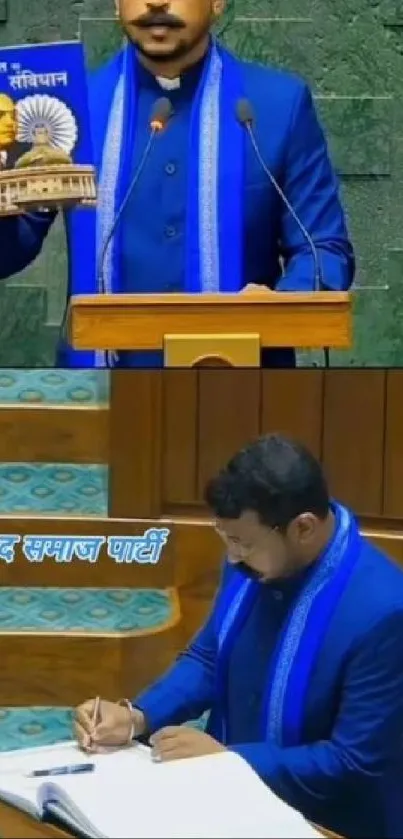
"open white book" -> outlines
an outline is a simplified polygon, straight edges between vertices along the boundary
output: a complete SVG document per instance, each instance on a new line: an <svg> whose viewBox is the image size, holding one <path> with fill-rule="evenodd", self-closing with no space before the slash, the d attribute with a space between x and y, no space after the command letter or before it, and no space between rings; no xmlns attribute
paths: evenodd
<svg viewBox="0 0 403 839"><path fill-rule="evenodd" d="M154 763L149 748L139 745L102 755L84 755L73 742L0 754L0 798L40 820L51 814L67 826L91 839L165 839L229 839L280 839L292 836L296 839L317 839L320 835L301 815L286 805L269 790L242 758L229 752L204 757L165 763ZM33 771L89 762L96 764L93 772L73 775L61 775L46 779L26 777Z"/></svg>

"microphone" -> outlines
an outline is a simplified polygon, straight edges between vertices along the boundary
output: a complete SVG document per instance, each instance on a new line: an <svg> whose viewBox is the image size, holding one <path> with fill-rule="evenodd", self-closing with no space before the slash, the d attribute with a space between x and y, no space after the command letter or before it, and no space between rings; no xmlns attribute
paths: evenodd
<svg viewBox="0 0 403 839"><path fill-rule="evenodd" d="M130 198L133 190L137 184L147 161L156 136L162 132L166 126L173 113L172 104L168 98L162 97L156 101L152 109L149 122L150 134L145 148L139 164L134 173L126 193L116 214L102 248L97 274L98 286L101 293L105 293L105 267L108 250L119 223Z"/></svg>
<svg viewBox="0 0 403 839"><path fill-rule="evenodd" d="M323 279L318 252L315 243L275 178L263 159L253 130L254 116L251 105L247 99L239 99L236 104L236 115L239 122L246 130L257 158L262 168L299 228L310 248L312 254L314 265L314 277L315 291L319 291L323 285Z"/></svg>
<svg viewBox="0 0 403 839"><path fill-rule="evenodd" d="M246 130L257 158L263 170L268 177L270 181L299 228L310 248L313 259L314 267L314 281L315 291L320 291L323 284L323 276L318 253L315 243L274 176L263 159L253 130L254 116L251 104L247 99L239 99L236 104L236 115L239 122ZM324 348L324 360L325 368L330 368L330 353L329 348Z"/></svg>

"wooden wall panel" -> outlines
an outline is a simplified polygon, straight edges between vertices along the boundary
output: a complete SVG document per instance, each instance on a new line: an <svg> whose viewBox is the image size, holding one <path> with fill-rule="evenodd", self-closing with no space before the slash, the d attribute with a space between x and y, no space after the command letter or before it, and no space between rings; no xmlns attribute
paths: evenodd
<svg viewBox="0 0 403 839"><path fill-rule="evenodd" d="M324 382L322 370L275 370L262 372L261 430L262 434L277 432L287 435L305 444L313 453L317 457L321 457L323 426L323 400Z"/></svg>
<svg viewBox="0 0 403 839"><path fill-rule="evenodd" d="M106 543L102 546L96 564L73 557L72 562L57 562L53 557L46 557L43 561L33 562L28 561L23 552L22 540L24 536L31 535L70 536L75 539L96 536L132 536L143 535L148 528L155 526L155 521L117 520L86 517L15 517L0 516L0 534L17 534L22 539L15 546L13 562L0 561L0 586L112 587L163 588L175 585L175 564L178 560L175 526L169 520L159 526L170 529L168 540L161 553L160 560L157 564L135 563L117 563L108 555Z"/></svg>
<svg viewBox="0 0 403 839"><path fill-rule="evenodd" d="M111 378L109 480L109 515L117 518L134 517L154 517L160 515L161 499L161 455L162 433L162 371L136 370L113 370Z"/></svg>
<svg viewBox="0 0 403 839"><path fill-rule="evenodd" d="M109 463L109 515L123 518L157 518L162 515L201 515L200 502L205 482L237 449L261 433L280 431L303 441L324 463L332 493L365 517L403 520L403 371L363 370L286 370L271 371L211 369L192 371L115 370L112 374L110 407L22 406L0 406L0 462Z"/></svg>
<svg viewBox="0 0 403 839"><path fill-rule="evenodd" d="M382 515L383 497L383 469L384 419L386 384L386 373L382 370L333 370L325 373L324 409L323 420L323 448L322 459L333 495L348 505L362 516L378 516Z"/></svg>
<svg viewBox="0 0 403 839"><path fill-rule="evenodd" d="M66 407L57 405L17 406L5 406L0 406L0 462L6 463L33 462L45 463L50 462L87 464L107 463L109 456L109 420L107 407L80 406Z"/></svg>
<svg viewBox="0 0 403 839"><path fill-rule="evenodd" d="M197 431L198 387L197 370L165 370L163 376L163 392L162 459L162 497L166 506L191 504L197 502L197 450L198 446Z"/></svg>
<svg viewBox="0 0 403 839"><path fill-rule="evenodd" d="M385 428L384 464L383 485L384 489L383 506L383 515L387 518L394 518L403 519L403 370L389 370L386 374L386 395Z"/></svg>
<svg viewBox="0 0 403 839"><path fill-rule="evenodd" d="M201 499L205 483L243 444L259 435L260 427L260 402L261 398L260 371L252 370L233 371L225 369L207 369L198 370L199 384L198 421L198 495Z"/></svg>

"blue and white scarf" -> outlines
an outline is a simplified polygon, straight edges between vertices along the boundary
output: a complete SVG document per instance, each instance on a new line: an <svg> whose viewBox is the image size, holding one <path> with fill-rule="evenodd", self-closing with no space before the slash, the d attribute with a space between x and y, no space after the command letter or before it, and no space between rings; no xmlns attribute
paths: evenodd
<svg viewBox="0 0 403 839"><path fill-rule="evenodd" d="M243 204L244 131L235 118L235 102L242 97L242 81L237 59L213 41L193 105L189 142L188 165L188 193L186 223L186 266L184 288L186 293L219 292L237 292L241 287L242 274ZM90 294L102 291L97 286L97 266L107 236L130 183L136 119L137 89L137 60L134 45L128 44L94 79L90 93L90 111L95 162L98 174L98 205L95 211L74 210L67 215L67 232L70 268L68 294ZM120 224L107 255L104 279L106 292L118 293L122 290L120 263L122 226ZM65 358L65 366L78 367L105 366L105 353L78 352L68 349Z"/></svg>
<svg viewBox="0 0 403 839"><path fill-rule="evenodd" d="M269 667L265 696L263 704L262 739L287 747L297 745L301 742L306 696L310 678L323 642L324 636L358 558L361 538L355 520L349 511L340 505L335 504L336 523L334 536L325 553L318 561L309 580L300 593L280 635L274 655ZM221 741L226 743L226 688L229 657L237 634L245 621L255 601L261 584L248 578L236 571L223 590L217 605L218 672L220 711L215 710L214 730L221 728Z"/></svg>

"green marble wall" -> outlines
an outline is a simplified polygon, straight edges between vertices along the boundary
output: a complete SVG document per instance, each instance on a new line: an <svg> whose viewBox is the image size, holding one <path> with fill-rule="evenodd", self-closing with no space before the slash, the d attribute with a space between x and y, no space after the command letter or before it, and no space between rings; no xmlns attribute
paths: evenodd
<svg viewBox="0 0 403 839"><path fill-rule="evenodd" d="M228 44L246 58L274 63L302 74L312 86L328 135L335 163L342 178L343 195L358 256L358 286L355 298L355 345L350 354L332 354L332 363L391 366L403 364L403 332L398 321L398 313L403 311L403 108L401 93L403 77L403 3L399 0L232 0L223 27L223 37ZM63 227L59 223L52 232L43 253L33 267L0 286L0 366L40 366L53 364L55 341L65 302L66 268ZM104 60L119 43L119 33L113 18L112 0L30 0L28 15L26 0L0 1L0 43L6 44L71 38L80 33L87 47L89 65L95 66ZM304 354L303 362L316 363L315 355Z"/></svg>

